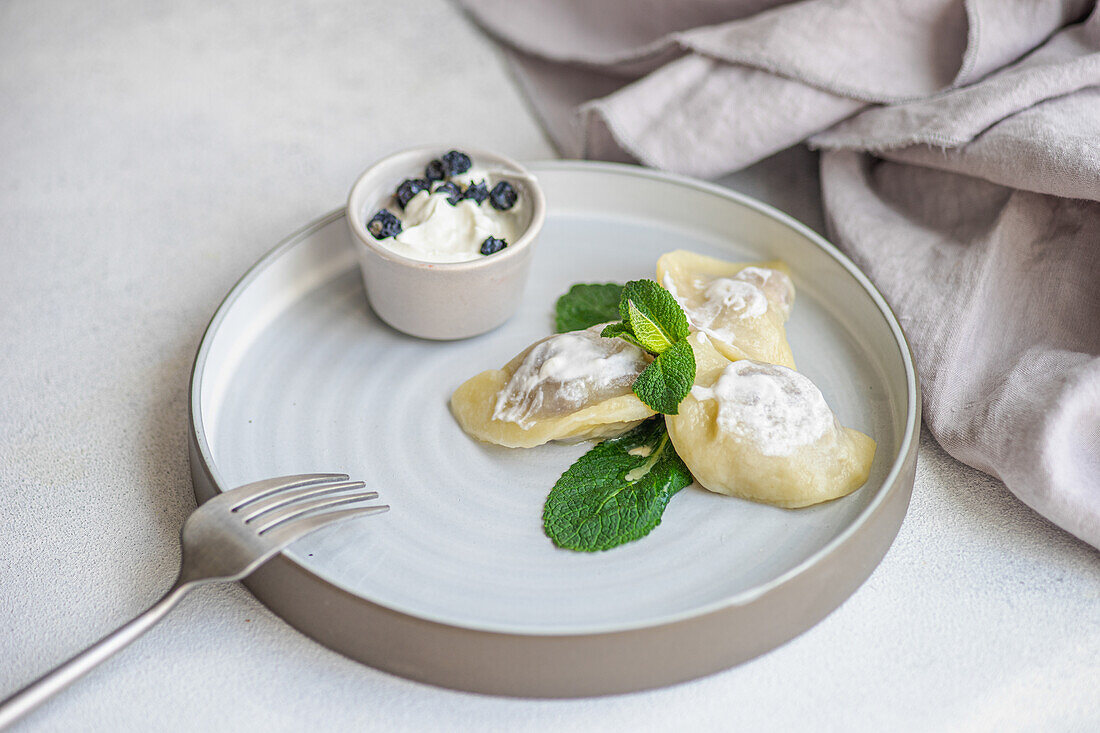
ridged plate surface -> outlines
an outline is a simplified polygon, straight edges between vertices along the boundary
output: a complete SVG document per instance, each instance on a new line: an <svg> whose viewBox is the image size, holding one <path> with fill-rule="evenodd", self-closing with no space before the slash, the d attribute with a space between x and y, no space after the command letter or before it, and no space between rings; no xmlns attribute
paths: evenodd
<svg viewBox="0 0 1100 733"><path fill-rule="evenodd" d="M744 602L812 567L865 519L896 481L901 459L912 452L918 416L915 377L901 330L862 276L818 237L769 209L712 187L622 166L552 162L535 167L547 195L548 213L523 307L503 328L474 339L452 343L420 341L393 331L371 314L339 212L279 247L242 280L215 317L196 362L192 401L197 461L221 489L264 477L298 472L341 471L366 481L393 507L387 515L337 526L300 541L285 554L302 569L349 593L403 614L456 627L524 635L585 635L671 623ZM586 554L557 550L541 532L542 501L558 476L589 446L552 446L516 451L477 443L461 432L447 408L450 392L469 376L504 363L531 342L551 332L554 300L572 284L653 277L657 256L676 247L734 260L786 259L799 292L787 332L800 369L816 382L843 423L873 435L879 445L869 483L848 498L795 512L713 494L692 485L674 498L655 532L640 541L604 553Z"/></svg>

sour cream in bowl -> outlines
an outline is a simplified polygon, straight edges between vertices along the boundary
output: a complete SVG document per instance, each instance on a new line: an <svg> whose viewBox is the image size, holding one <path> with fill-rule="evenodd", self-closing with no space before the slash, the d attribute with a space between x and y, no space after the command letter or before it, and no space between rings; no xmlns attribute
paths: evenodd
<svg viewBox="0 0 1100 733"><path fill-rule="evenodd" d="M410 335L433 339L457 339L478 335L499 326L511 316L522 297L534 244L545 218L545 201L537 180L520 164L501 155L466 147L431 146L401 152L379 161L360 176L349 195L346 216L353 244L358 254L368 299L373 311L387 324Z"/></svg>

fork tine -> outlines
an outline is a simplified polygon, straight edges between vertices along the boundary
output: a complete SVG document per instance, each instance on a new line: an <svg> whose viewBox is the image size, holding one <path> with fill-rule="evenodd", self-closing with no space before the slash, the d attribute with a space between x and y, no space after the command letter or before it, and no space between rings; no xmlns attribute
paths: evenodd
<svg viewBox="0 0 1100 733"><path fill-rule="evenodd" d="M377 492L370 491L368 492L360 492L329 497L324 497L296 502L287 507L275 511L267 517L259 521L254 525L261 535L286 522L316 511L346 504L370 500L377 497Z"/></svg>
<svg viewBox="0 0 1100 733"><path fill-rule="evenodd" d="M231 510L235 511L252 502L264 498L280 491L336 481L346 481L350 477L346 474L324 473L291 475L267 479L247 484L224 493L222 496L233 502Z"/></svg>
<svg viewBox="0 0 1100 733"><path fill-rule="evenodd" d="M314 485L299 489L282 491L258 501L251 502L240 510L244 517L245 524L250 523L266 513L304 499L335 493L365 488L365 483L361 481L342 481L334 483ZM376 495L369 498L378 498Z"/></svg>
<svg viewBox="0 0 1100 733"><path fill-rule="evenodd" d="M291 520L268 531L264 536L279 544L287 544L307 535L320 528L348 519L359 516L366 516L383 513L390 509L389 505L374 505L319 513L302 518Z"/></svg>

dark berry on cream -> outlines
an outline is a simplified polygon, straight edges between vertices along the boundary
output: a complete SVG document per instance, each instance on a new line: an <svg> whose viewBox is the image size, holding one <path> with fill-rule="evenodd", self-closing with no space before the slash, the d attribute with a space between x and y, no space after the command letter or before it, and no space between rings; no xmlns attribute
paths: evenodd
<svg viewBox="0 0 1100 733"><path fill-rule="evenodd" d="M401 208L405 208L410 200L418 193L430 189L430 182L424 179L405 179L398 187L395 193L395 197Z"/></svg>
<svg viewBox="0 0 1100 733"><path fill-rule="evenodd" d="M507 247L507 242L502 239L498 239L491 236L485 239L480 248L481 254L486 256L494 254L502 250Z"/></svg>
<svg viewBox="0 0 1100 733"><path fill-rule="evenodd" d="M466 189L463 195L463 199L473 200L479 205L483 203L485 199L489 197L489 192L484 181L479 181L470 184Z"/></svg>
<svg viewBox="0 0 1100 733"><path fill-rule="evenodd" d="M472 164L470 157L466 154L456 150L452 150L441 157L441 161L444 171L448 177L464 173L470 169Z"/></svg>
<svg viewBox="0 0 1100 733"><path fill-rule="evenodd" d="M402 229L401 221L391 212L387 209L383 208L377 212L367 225L367 230L377 239L384 239L390 237L394 237L401 233Z"/></svg>
<svg viewBox="0 0 1100 733"><path fill-rule="evenodd" d="M489 195L490 201L493 207L498 210L503 211L510 209L514 206L518 199L518 194L512 184L506 181L500 181L494 186Z"/></svg>

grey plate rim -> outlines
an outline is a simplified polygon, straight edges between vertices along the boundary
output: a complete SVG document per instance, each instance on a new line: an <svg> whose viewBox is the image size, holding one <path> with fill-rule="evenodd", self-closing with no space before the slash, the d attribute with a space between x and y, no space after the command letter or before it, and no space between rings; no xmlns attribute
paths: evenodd
<svg viewBox="0 0 1100 733"><path fill-rule="evenodd" d="M907 392L905 429L894 461L877 495L845 529L803 562L771 580L727 598L686 611L636 623L586 627L581 629L535 631L496 624L457 624L407 610L385 606L355 594L296 563L284 553L270 563L287 571L289 566L335 592L351 596L369 607L447 629L516 638L582 639L675 626L747 605L806 575L865 530L872 517L880 515L883 505L903 497L906 508L911 491L921 420L920 386L911 347L891 307L856 265L821 235L776 208L728 188L682 176L625 164L551 159L528 164L534 171L603 172L647 178L731 200L775 220L803 235L843 267L870 296L894 335L906 373ZM192 474L197 498L201 500L227 488L220 486L202 421L200 398L206 358L219 326L244 290L275 260L320 229L345 216L343 207L316 219L277 244L242 275L219 304L202 337L194 360L189 383L189 439ZM905 512L904 507L884 546L871 566L842 598L819 615L822 619L868 577L896 535ZM451 686L423 675L406 675ZM812 623L789 634L788 639L807 629ZM321 635L302 630L327 644ZM260 598L269 602L270 588Z"/></svg>

